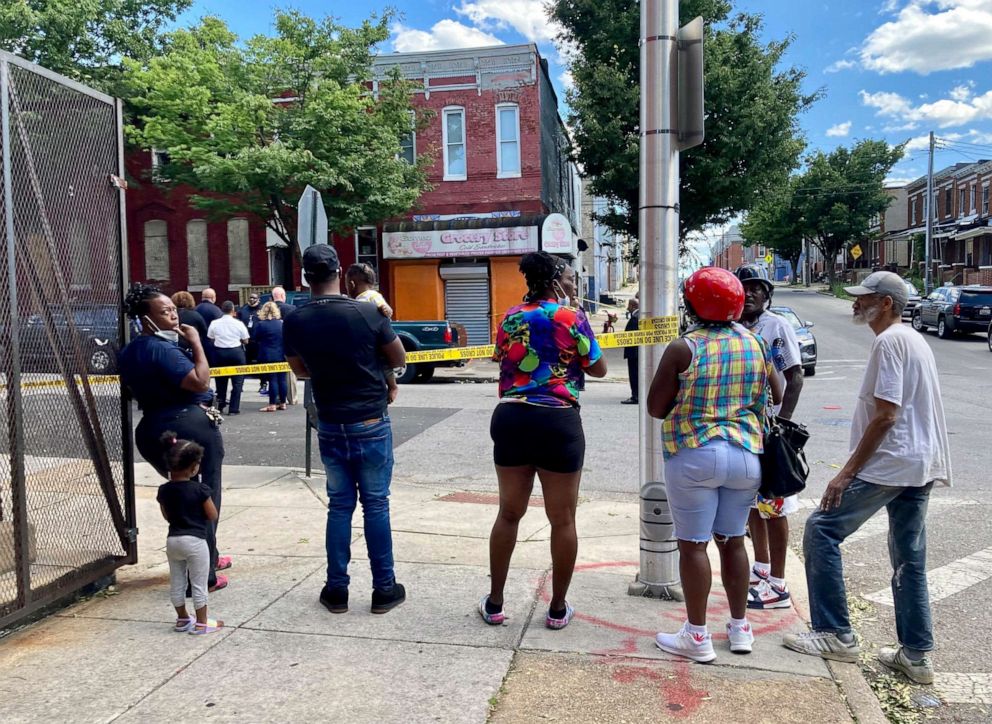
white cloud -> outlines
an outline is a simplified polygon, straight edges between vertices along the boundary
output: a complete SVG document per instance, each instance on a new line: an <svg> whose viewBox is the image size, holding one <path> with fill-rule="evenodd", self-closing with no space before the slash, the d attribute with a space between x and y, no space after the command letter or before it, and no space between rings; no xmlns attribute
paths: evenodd
<svg viewBox="0 0 992 724"><path fill-rule="evenodd" d="M953 100L954 94L960 96L960 87L951 92L952 98L914 106L908 99L896 93L888 92L869 93L863 90L859 94L863 104L876 109L876 115L895 119L904 123L924 123L942 128L954 127L984 120L992 119L992 90L977 96L971 95L970 90L967 100Z"/></svg>
<svg viewBox="0 0 992 724"><path fill-rule="evenodd" d="M826 73L835 73L856 68L858 67L858 62L851 60L838 60L823 70Z"/></svg>
<svg viewBox="0 0 992 724"><path fill-rule="evenodd" d="M939 149L941 141L960 142L969 144L988 145L992 145L992 132L981 131L977 129L970 129L964 133L956 132L943 133L936 136L937 147ZM923 135L912 138L908 141L905 149L907 154L917 151L923 151L928 149L929 145L929 135Z"/></svg>
<svg viewBox="0 0 992 724"><path fill-rule="evenodd" d="M846 122L840 123L833 126L826 130L826 137L845 137L849 135L852 125L851 120Z"/></svg>
<svg viewBox="0 0 992 724"><path fill-rule="evenodd" d="M968 81L967 83L957 86L950 91L949 95L954 100L964 102L970 100L973 94L972 92L975 85L974 81Z"/></svg>
<svg viewBox="0 0 992 724"><path fill-rule="evenodd" d="M467 18L478 28L504 30L511 27L530 42L544 42L553 41L560 29L548 16L545 0L462 0L461 4L454 7L455 12Z"/></svg>
<svg viewBox="0 0 992 724"><path fill-rule="evenodd" d="M893 125L885 125L882 130L887 133L918 130L919 124L915 122L906 122L908 123Z"/></svg>
<svg viewBox="0 0 992 724"><path fill-rule="evenodd" d="M935 71L971 67L979 62L992 59L992 4L987 0L910 0L896 15L894 19L879 26L866 38L860 53L861 63L865 68L883 73L912 71L925 75ZM882 11L895 12L899 5L894 2L887 2Z"/></svg>
<svg viewBox="0 0 992 724"><path fill-rule="evenodd" d="M477 28L467 26L451 19L444 19L435 24L429 31L425 31L407 27L399 23L394 24L391 29L394 49L398 52L410 52L491 46L504 44L502 40Z"/></svg>
<svg viewBox="0 0 992 724"><path fill-rule="evenodd" d="M929 147L929 136L927 135L912 138L907 143L905 147L905 152L908 154L916 151L927 150Z"/></svg>
<svg viewBox="0 0 992 724"><path fill-rule="evenodd" d="M574 78L571 70L564 70L559 76L559 81L562 87L567 90L571 90L574 86Z"/></svg>

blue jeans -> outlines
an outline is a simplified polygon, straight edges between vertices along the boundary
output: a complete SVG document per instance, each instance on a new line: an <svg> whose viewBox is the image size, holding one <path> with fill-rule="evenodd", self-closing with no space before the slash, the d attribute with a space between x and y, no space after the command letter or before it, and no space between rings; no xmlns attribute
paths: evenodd
<svg viewBox="0 0 992 724"><path fill-rule="evenodd" d="M878 485L855 478L843 494L839 507L829 511L816 510L807 520L804 538L804 553L813 630L848 634L851 630L839 545L884 506L887 510L889 521L888 547L893 573L891 583L894 601L897 633L900 644L916 651L930 651L934 648L926 571L926 516L933 483L918 487L897 487Z"/></svg>
<svg viewBox="0 0 992 724"><path fill-rule="evenodd" d="M270 373L262 378L267 379L268 385L269 405L286 404L287 400L287 373Z"/></svg>
<svg viewBox="0 0 992 724"><path fill-rule="evenodd" d="M389 508L389 490L393 465L392 432L388 414L377 420L350 424L317 423L320 455L327 475L328 512L326 530L327 586L332 589L348 587L350 580L347 569L350 560L351 522L357 502L361 500L364 522L364 532L375 590L390 591L395 583Z"/></svg>

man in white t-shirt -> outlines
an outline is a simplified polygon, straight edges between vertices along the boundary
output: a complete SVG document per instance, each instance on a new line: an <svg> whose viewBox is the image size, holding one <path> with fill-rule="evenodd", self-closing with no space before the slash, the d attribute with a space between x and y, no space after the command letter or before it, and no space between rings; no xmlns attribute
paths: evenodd
<svg viewBox="0 0 992 724"><path fill-rule="evenodd" d="M785 636L785 647L804 653L840 661L857 662L860 651L850 625L839 545L883 507L887 509L889 524L889 553L894 572L892 584L899 648L882 648L877 656L883 664L907 675L912 681L926 685L933 682L933 668L928 653L934 647L926 574L926 515L930 493L936 480L950 486L951 470L949 446L934 355L921 335L901 324L901 314L908 297L903 279L890 272L874 272L859 286L845 288L854 297L853 322L869 325L875 334L852 425L850 458L828 485L818 510L809 517L803 541L813 632Z"/></svg>
<svg viewBox="0 0 992 724"><path fill-rule="evenodd" d="M750 576L748 607L753 609L791 608L791 598L785 579L785 573L789 536L788 516L798 510L797 496L782 498L765 498L758 493L747 522L754 551L754 561ZM784 379L786 386L782 403L774 408L773 414L791 420L803 386L804 377L799 344L792 326L785 318L767 310L775 290L766 270L758 265L746 265L737 269L735 273L745 289L745 301L741 323L764 341L770 350L773 363Z"/></svg>
<svg viewBox="0 0 992 724"><path fill-rule="evenodd" d="M225 301L222 306L222 316L210 323L207 334L214 347L214 355L213 362L215 367L242 366L246 364L245 346L249 340L249 332L245 324L238 319L236 306L230 301ZM232 415L239 414L244 378L243 374L230 377L216 377L218 407L223 413L228 404L228 380L231 380L231 394L228 414Z"/></svg>

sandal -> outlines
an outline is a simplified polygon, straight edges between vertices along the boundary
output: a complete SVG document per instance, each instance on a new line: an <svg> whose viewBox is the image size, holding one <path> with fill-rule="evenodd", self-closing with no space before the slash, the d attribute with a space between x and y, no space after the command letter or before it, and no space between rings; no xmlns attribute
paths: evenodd
<svg viewBox="0 0 992 724"><path fill-rule="evenodd" d="M175 633L182 633L190 631L195 623L195 619L191 617L185 618L177 618L174 628Z"/></svg>
<svg viewBox="0 0 992 724"><path fill-rule="evenodd" d="M277 410L276 406L272 405L268 405L268 406L261 408L260 409L261 412L273 412Z"/></svg>
<svg viewBox="0 0 992 724"><path fill-rule="evenodd" d="M208 587L208 592L214 592L226 588L228 585L229 581L227 577L222 575L216 575L216 583L213 585Z"/></svg>
<svg viewBox="0 0 992 724"><path fill-rule="evenodd" d="M189 630L189 635L202 635L215 632L224 627L223 621L209 619L204 623L195 622L193 628Z"/></svg>
<svg viewBox="0 0 992 724"><path fill-rule="evenodd" d="M280 411L286 410L287 408L287 404L283 403L278 405L277 405L276 409Z"/></svg>
<svg viewBox="0 0 992 724"><path fill-rule="evenodd" d="M231 568L233 564L233 560L231 556L219 556L217 564L215 570L218 571L226 570Z"/></svg>

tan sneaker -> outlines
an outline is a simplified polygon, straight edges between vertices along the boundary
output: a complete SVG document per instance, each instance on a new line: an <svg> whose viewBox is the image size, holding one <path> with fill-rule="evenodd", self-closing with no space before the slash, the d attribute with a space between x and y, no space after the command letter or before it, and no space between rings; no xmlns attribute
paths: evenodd
<svg viewBox="0 0 992 724"><path fill-rule="evenodd" d="M904 653L903 646L898 648L882 647L876 656L880 662L889 668L901 672L916 684L931 685L934 679L934 672L930 656L925 656L917 662L912 660Z"/></svg>
<svg viewBox="0 0 992 724"><path fill-rule="evenodd" d="M783 645L792 650L807 655L818 656L822 658L847 663L856 663L861 652L856 640L849 644L844 643L832 632L822 632L812 631L796 634L786 634L783 640Z"/></svg>

